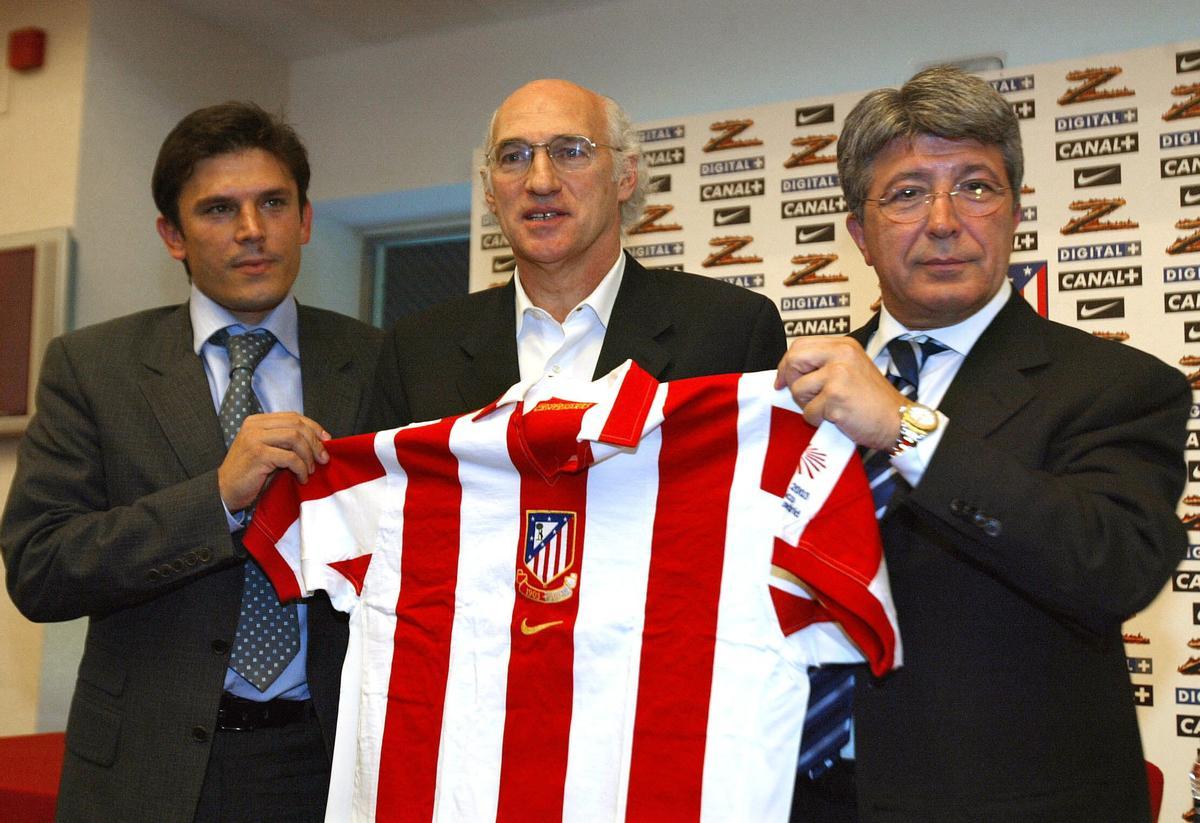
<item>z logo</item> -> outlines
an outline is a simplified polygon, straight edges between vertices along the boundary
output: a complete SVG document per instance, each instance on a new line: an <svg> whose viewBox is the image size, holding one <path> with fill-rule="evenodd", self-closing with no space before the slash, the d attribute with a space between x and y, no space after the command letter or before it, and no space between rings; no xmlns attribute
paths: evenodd
<svg viewBox="0 0 1200 823"><path fill-rule="evenodd" d="M757 138L741 139L733 139L755 123L752 119L722 121L711 124L710 129L720 134L709 139L701 150L707 152L736 148L762 145L763 141Z"/></svg>
<svg viewBox="0 0 1200 823"><path fill-rule="evenodd" d="M1119 67L1109 67L1107 68L1093 68L1071 71L1065 76L1068 81L1081 83L1079 85L1068 89L1057 101L1060 105L1064 105L1094 100L1135 95L1134 91L1126 87L1114 89L1099 89L1099 87L1111 80L1124 70Z"/></svg>
<svg viewBox="0 0 1200 823"><path fill-rule="evenodd" d="M631 235L655 232L674 231L682 231L682 226L676 223L660 224L656 222L674 210L674 205L645 205L643 217L626 232Z"/></svg>
<svg viewBox="0 0 1200 823"><path fill-rule="evenodd" d="M837 135L812 135L794 138L790 144L802 150L792 153L784 163L784 168L793 168L801 166L836 162L836 156L816 154L821 150L829 146L837 140Z"/></svg>
<svg viewBox="0 0 1200 823"><path fill-rule="evenodd" d="M1137 228L1139 224L1133 220L1105 221L1099 220L1127 203L1124 198L1099 198L1072 202L1068 208L1073 211L1088 211L1084 215L1071 220L1060 229L1061 233L1067 235L1098 231Z"/></svg>
<svg viewBox="0 0 1200 823"><path fill-rule="evenodd" d="M753 236L724 236L710 239L710 246L722 247L707 256L700 264L704 267L709 267L747 263L759 263L763 261L762 257L755 255L733 256L735 252L749 245L753 240Z"/></svg>
<svg viewBox="0 0 1200 823"><path fill-rule="evenodd" d="M1176 86L1171 91L1174 96L1192 95L1187 99L1175 104L1163 115L1162 119L1168 121L1200 116L1200 83Z"/></svg>
<svg viewBox="0 0 1200 823"><path fill-rule="evenodd" d="M848 281L848 277L842 274L835 274L821 275L816 273L838 259L838 254L829 254L799 255L791 258L791 264L799 265L803 268L793 272L784 280L783 285L788 286L808 285L822 283Z"/></svg>
<svg viewBox="0 0 1200 823"><path fill-rule="evenodd" d="M1176 222L1175 227L1179 229L1194 230L1191 234L1176 239L1166 250L1168 254L1176 255L1196 252L1200 252L1200 217L1191 219L1182 219Z"/></svg>

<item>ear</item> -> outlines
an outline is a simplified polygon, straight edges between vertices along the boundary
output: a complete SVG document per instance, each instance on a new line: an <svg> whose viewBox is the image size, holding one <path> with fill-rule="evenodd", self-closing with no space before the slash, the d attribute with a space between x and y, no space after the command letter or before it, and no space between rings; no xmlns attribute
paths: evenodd
<svg viewBox="0 0 1200 823"><path fill-rule="evenodd" d="M300 245L304 245L309 242L311 234L311 228L313 216L313 210L311 201L307 201L302 210L302 221Z"/></svg>
<svg viewBox="0 0 1200 823"><path fill-rule="evenodd" d="M851 237L862 254L865 262L869 266L873 266L873 262L865 239L865 227L854 213L847 214L846 223L847 230Z"/></svg>
<svg viewBox="0 0 1200 823"><path fill-rule="evenodd" d="M171 223L165 216L160 215L156 221L156 228L166 247L171 257L179 261L184 261L186 257L186 250L185 241L182 231Z"/></svg>
<svg viewBox="0 0 1200 823"><path fill-rule="evenodd" d="M624 158L624 169L621 177L618 182L618 202L623 203L627 201L632 196L637 184L638 178L638 165L639 155L632 155L634 156Z"/></svg>
<svg viewBox="0 0 1200 823"><path fill-rule="evenodd" d="M496 203L492 187L489 183L489 177L486 169L480 168L479 172L483 185L485 202L490 212L496 214Z"/></svg>

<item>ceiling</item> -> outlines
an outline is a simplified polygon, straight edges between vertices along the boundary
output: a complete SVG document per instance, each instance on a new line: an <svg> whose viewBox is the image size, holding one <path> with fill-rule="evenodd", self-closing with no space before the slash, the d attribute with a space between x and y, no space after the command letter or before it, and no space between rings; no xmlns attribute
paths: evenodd
<svg viewBox="0 0 1200 823"><path fill-rule="evenodd" d="M448 29L545 15L574 7L562 0L251 0L163 0L166 4L213 25L240 32L252 37L255 32L269 32L268 48L288 59L301 59Z"/></svg>

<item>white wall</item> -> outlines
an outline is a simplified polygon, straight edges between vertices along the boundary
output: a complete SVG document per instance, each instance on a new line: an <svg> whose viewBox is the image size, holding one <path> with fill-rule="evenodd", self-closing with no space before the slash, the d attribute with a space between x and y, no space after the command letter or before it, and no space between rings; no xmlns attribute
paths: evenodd
<svg viewBox="0 0 1200 823"><path fill-rule="evenodd" d="M896 84L910 76L919 62L1001 52L1011 67L1195 37L1200 3L1190 0L1174 6L1133 4L1120 0L1062 0L1052 3L1017 0L1004 4L924 0L888 5L869 0L821 3L786 0L617 0L595 6L568 4L556 15L405 40L293 63L290 79L291 112L321 174L313 190L317 198L357 198L377 193L461 183L470 179L470 150L479 143L488 115L513 88L535 77L562 76L616 97L636 121Z"/></svg>
<svg viewBox="0 0 1200 823"><path fill-rule="evenodd" d="M46 62L41 69L18 73L8 70L6 60L0 67L0 84L6 104L0 115L0 236L71 225L74 216L83 96L82 92L87 38L87 0L63 0L54 4L32 0L5 0L0 5L0 31L6 44L8 31L34 26L47 31ZM43 627L32 624L19 615L5 592L0 592L0 707L0 736L34 732L43 640ZM15 466L16 438L0 439L0 501L7 495Z"/></svg>

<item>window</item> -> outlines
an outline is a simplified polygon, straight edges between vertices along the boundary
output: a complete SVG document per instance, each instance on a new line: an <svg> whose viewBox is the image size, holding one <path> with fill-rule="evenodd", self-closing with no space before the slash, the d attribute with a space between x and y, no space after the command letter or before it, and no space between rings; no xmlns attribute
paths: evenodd
<svg viewBox="0 0 1200 823"><path fill-rule="evenodd" d="M468 292L469 256L469 222L465 219L448 223L403 228L367 235L366 259L373 261L371 314L373 323L386 329L403 317Z"/></svg>

